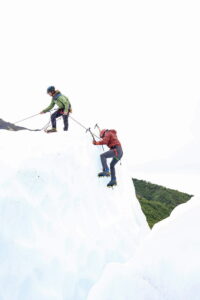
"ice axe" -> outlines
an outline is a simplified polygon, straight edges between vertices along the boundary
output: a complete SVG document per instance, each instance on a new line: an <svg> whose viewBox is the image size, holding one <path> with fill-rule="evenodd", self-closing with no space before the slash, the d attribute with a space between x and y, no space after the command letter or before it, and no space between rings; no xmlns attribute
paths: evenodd
<svg viewBox="0 0 200 300"><path fill-rule="evenodd" d="M99 129L99 136L101 132L101 129L97 123L94 127L94 129L97 128Z"/></svg>
<svg viewBox="0 0 200 300"><path fill-rule="evenodd" d="M101 130L98 124L96 123L94 127L94 128L98 128L99 132L100 135ZM104 152L104 148L102 144L102 148Z"/></svg>
<svg viewBox="0 0 200 300"><path fill-rule="evenodd" d="M96 141L94 135L92 132L90 126L87 130L86 128L86 134L88 131L91 135L93 139L93 141L97 142Z"/></svg>
<svg viewBox="0 0 200 300"><path fill-rule="evenodd" d="M99 132L99 134L101 130L98 124L96 122L96 126L95 124L94 128L98 128Z"/></svg>

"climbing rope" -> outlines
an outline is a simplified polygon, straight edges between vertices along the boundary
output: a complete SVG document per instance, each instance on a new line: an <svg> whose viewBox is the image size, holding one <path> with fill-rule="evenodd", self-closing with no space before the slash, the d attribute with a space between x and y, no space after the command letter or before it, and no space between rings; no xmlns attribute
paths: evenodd
<svg viewBox="0 0 200 300"><path fill-rule="evenodd" d="M92 132L89 126L89 128L86 127L70 115L68 116L76 123L80 126L85 129L86 132L90 132L90 135L91 133L93 139L95 139L94 137L98 138L99 140L99 137ZM51 112L56 110L58 109L54 109L49 112L50 114L50 118L47 124L40 129L39 130L39 131L46 130L48 130L46 129L50 126L51 120ZM38 113L33 115L20 120L14 123L15 124L19 123L34 117L40 115L40 113ZM62 117L60 116L58 119L59 119Z"/></svg>
<svg viewBox="0 0 200 300"><path fill-rule="evenodd" d="M34 117L40 114L40 113L33 115L26 118L18 121L14 123L14 125L23 121Z"/></svg>
<svg viewBox="0 0 200 300"><path fill-rule="evenodd" d="M70 115L69 116L70 118L80 126L86 130L86 132L90 132L90 133L92 136L94 140L94 136L95 137L99 139L99 137L92 132L90 128L91 127L87 128L85 126L75 119Z"/></svg>

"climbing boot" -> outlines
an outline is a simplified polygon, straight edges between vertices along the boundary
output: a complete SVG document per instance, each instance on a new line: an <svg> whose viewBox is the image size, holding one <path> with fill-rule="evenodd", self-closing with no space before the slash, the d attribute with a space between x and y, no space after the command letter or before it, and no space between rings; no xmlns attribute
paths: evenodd
<svg viewBox="0 0 200 300"><path fill-rule="evenodd" d="M111 180L107 185L107 187L112 187L117 185L117 183L116 178L115 178L111 179Z"/></svg>
<svg viewBox="0 0 200 300"><path fill-rule="evenodd" d="M109 169L104 169L103 172L98 173L98 177L109 177L110 175Z"/></svg>
<svg viewBox="0 0 200 300"><path fill-rule="evenodd" d="M57 129L55 128L51 128L53 129L46 130L46 133L50 133L57 132Z"/></svg>

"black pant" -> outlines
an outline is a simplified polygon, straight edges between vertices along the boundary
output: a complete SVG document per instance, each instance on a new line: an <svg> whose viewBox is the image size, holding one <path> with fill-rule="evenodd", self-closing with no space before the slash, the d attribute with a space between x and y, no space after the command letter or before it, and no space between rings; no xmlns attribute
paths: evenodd
<svg viewBox="0 0 200 300"><path fill-rule="evenodd" d="M107 161L107 158L113 158L110 164L111 178L112 179L116 179L115 170L115 166L121 158L123 156L123 152L121 146L115 146L115 148L108 151L100 155L101 161L103 168L103 170L108 169Z"/></svg>
<svg viewBox="0 0 200 300"><path fill-rule="evenodd" d="M61 116L62 116L64 124L64 130L67 131L68 129L68 122L69 112L67 115L63 115L64 110L62 109L60 109L56 111L51 115L51 118L52 128L55 128L56 130L56 119Z"/></svg>

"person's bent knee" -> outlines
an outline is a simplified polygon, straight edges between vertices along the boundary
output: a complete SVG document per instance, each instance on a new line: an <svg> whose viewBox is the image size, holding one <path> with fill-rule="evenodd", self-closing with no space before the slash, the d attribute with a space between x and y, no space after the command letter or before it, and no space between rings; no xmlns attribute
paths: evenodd
<svg viewBox="0 0 200 300"><path fill-rule="evenodd" d="M114 168L116 164L118 161L117 157L116 159L115 157L112 162L111 160L110 167L110 168Z"/></svg>

